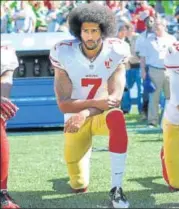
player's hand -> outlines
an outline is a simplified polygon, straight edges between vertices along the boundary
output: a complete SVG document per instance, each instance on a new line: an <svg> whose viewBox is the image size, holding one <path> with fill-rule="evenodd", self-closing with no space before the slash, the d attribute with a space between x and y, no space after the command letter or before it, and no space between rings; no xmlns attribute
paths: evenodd
<svg viewBox="0 0 179 209"><path fill-rule="evenodd" d="M85 122L87 117L84 113L83 115L83 112L81 112L79 113L74 115L67 120L64 127L64 132L67 133L74 133L78 132L78 131L82 126Z"/></svg>
<svg viewBox="0 0 179 209"><path fill-rule="evenodd" d="M103 111L108 110L111 108L114 108L119 107L120 103L120 100L113 96L109 95L107 99L102 99L97 101L96 105L96 109L97 108L101 110L105 110Z"/></svg>
<svg viewBox="0 0 179 209"><path fill-rule="evenodd" d="M6 121L15 116L17 111L18 111L18 107L10 101L11 100L5 97L1 96L0 108L1 118L3 118L4 121Z"/></svg>

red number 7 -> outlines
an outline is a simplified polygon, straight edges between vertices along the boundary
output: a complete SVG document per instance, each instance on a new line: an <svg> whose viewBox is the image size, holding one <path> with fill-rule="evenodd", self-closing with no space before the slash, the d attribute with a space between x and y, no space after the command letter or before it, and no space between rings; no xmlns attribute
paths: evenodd
<svg viewBox="0 0 179 209"><path fill-rule="evenodd" d="M86 87L90 85L94 85L93 86L90 91L88 96L87 99L93 99L96 93L102 82L102 79L100 78L83 78L81 81L81 85L84 87Z"/></svg>

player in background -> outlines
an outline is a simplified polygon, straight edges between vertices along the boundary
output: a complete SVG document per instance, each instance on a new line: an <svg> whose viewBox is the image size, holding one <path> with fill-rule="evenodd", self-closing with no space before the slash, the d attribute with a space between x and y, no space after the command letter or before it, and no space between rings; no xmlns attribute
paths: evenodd
<svg viewBox="0 0 179 209"><path fill-rule="evenodd" d="M163 175L164 178L168 184L171 190L175 191L175 190L179 191L179 42L175 42L172 46L168 48L168 51L165 58L165 66L169 74L170 82L170 94L171 94L169 102L166 105L163 122L163 140L164 138L163 146L161 154L162 161Z"/></svg>
<svg viewBox="0 0 179 209"><path fill-rule="evenodd" d="M14 70L18 67L18 62L16 54L14 50L10 46L2 45L1 48L1 76L0 74L1 80L1 92L0 113L0 131L1 129L0 137L1 142L0 165L0 197L1 207L2 209L11 208L19 208L19 207L10 196L7 189L8 174L9 162L9 144L6 132L6 123L10 118L14 117L18 109L10 100L9 97L12 84L13 80L13 74Z"/></svg>
<svg viewBox="0 0 179 209"><path fill-rule="evenodd" d="M109 135L109 149L111 161L112 183L110 193L111 200L114 208L128 208L129 204L122 190L122 181L125 168L128 140L124 116L119 107L125 86L125 69L124 65L130 52L126 51L120 39L108 37L115 37L116 33L116 24L114 15L110 9L97 3L91 3L89 4L83 4L72 10L69 16L69 28L71 32L76 38L75 40L68 40L58 43L51 49L50 58L55 70L55 74L54 87L59 108L64 113L65 121L64 129L65 141L65 158L70 179L70 186L76 192L82 192L86 191L89 184L89 165L92 143L92 136L97 135Z"/></svg>

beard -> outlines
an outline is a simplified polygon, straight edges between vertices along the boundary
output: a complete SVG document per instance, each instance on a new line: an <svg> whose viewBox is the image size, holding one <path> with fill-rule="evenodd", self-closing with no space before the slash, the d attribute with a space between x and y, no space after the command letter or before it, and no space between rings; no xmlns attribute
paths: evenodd
<svg viewBox="0 0 179 209"><path fill-rule="evenodd" d="M99 39L95 41L91 40L86 41L86 43L82 38L82 43L84 47L88 50L95 50L99 45L101 41L101 38L99 38Z"/></svg>

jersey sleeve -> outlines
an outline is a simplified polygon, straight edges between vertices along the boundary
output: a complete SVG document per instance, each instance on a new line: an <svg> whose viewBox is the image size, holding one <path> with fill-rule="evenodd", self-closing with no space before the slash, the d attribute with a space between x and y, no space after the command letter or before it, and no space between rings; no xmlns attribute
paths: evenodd
<svg viewBox="0 0 179 209"><path fill-rule="evenodd" d="M113 44L113 48L118 57L118 64L117 62L118 66L120 64L126 63L128 62L130 57L131 57L131 53L129 44L126 42L118 42Z"/></svg>
<svg viewBox="0 0 179 209"><path fill-rule="evenodd" d="M50 61L53 66L61 69L65 69L62 59L62 57L60 55L60 43L57 43L56 45L51 48L49 57Z"/></svg>
<svg viewBox="0 0 179 209"><path fill-rule="evenodd" d="M164 63L165 66L168 71L175 71L179 73L179 61L178 63L179 57L179 42L173 42L175 43L171 44L172 45L168 47L167 52L165 56Z"/></svg>
<svg viewBox="0 0 179 209"><path fill-rule="evenodd" d="M179 81L179 71L178 73L172 72L170 75L170 84L171 92L171 96L170 100L173 105L178 106L179 104L179 93L178 89Z"/></svg>
<svg viewBox="0 0 179 209"><path fill-rule="evenodd" d="M14 48L10 46L1 46L1 75L5 72L11 70L9 71L14 71L19 65L17 56Z"/></svg>

